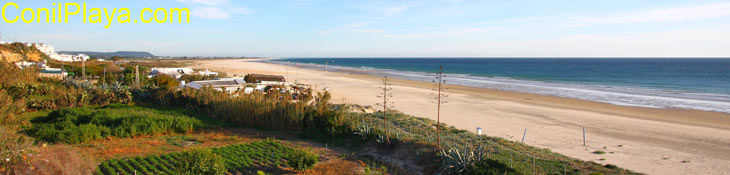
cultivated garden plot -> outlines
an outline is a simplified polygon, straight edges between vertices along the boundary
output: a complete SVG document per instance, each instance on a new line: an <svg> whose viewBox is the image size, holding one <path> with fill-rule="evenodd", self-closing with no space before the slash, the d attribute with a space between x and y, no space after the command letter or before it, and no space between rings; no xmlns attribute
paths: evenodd
<svg viewBox="0 0 730 175"><path fill-rule="evenodd" d="M294 149L283 145L276 141L270 140L242 144L238 144L217 148L212 148L211 151L223 158L225 165L229 172L233 174L242 173L244 174L255 173L260 170L264 171L277 169L280 166L284 166L284 158L290 154L293 153ZM114 159L102 162L96 172L96 174L112 175L113 174L143 174L176 174L180 159L181 153L172 153L170 154L157 155L119 159Z"/></svg>

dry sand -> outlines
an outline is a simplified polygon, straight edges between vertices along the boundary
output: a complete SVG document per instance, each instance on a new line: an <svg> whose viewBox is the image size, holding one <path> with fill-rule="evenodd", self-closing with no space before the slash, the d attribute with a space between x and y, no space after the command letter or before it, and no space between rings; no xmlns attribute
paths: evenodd
<svg viewBox="0 0 730 175"><path fill-rule="evenodd" d="M614 164L627 169L650 174L728 174L730 170L730 114L690 110L649 108L620 106L603 103L565 98L459 86L448 86L448 103L442 106L441 121L459 128L474 131L476 127L481 127L487 135L500 137L519 142L526 127L527 131L525 139L526 144L548 149L575 158L607 164ZM260 73L281 75L286 76L288 81L297 81L322 89L325 81L324 71L298 69L294 67L240 60L200 60L195 68L208 68L242 76L248 73ZM377 77L347 73L337 73L329 72L327 81L335 103L350 103L364 105L373 105L377 103L377 89L381 80ZM395 109L411 115L433 119L437 118L435 105L432 101L433 83L404 80L392 80ZM587 146L583 147L582 132L584 126L587 132ZM606 154L592 154L598 150L606 152Z"/></svg>

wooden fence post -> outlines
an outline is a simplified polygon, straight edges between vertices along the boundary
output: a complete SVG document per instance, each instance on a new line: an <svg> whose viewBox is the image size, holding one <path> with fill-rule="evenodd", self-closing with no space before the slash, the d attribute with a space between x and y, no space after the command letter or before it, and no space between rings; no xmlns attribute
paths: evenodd
<svg viewBox="0 0 730 175"><path fill-rule="evenodd" d="M525 136L526 136L527 129L526 127L523 134L522 141L520 142L524 143Z"/></svg>

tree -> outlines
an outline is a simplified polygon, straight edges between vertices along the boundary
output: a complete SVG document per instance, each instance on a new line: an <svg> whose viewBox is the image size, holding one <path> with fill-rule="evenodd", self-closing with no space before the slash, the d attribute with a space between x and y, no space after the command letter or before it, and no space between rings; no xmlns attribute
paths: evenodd
<svg viewBox="0 0 730 175"><path fill-rule="evenodd" d="M390 144L389 135L387 124L387 114L388 108L393 108L392 104L395 102L388 100L393 97L392 93L388 92L392 90L391 85L389 82L389 79L386 75L382 80L383 85L379 87L382 91L376 96L384 101L381 103L377 103L376 106L382 106L383 110L382 109L383 119L383 126L385 134L386 142Z"/></svg>
<svg viewBox="0 0 730 175"><path fill-rule="evenodd" d="M244 76L244 81L247 83L258 83L258 81L255 77L250 74L248 74Z"/></svg>
<svg viewBox="0 0 730 175"><path fill-rule="evenodd" d="M194 149L190 151L183 152L179 159L179 164L177 168L177 174L184 175L224 175L227 171L223 159L219 156L211 151L207 149Z"/></svg>
<svg viewBox="0 0 730 175"><path fill-rule="evenodd" d="M157 87L168 89L172 89L177 87L178 85L179 87L179 82L174 78L170 76L160 74L160 75L155 76L153 79L153 81Z"/></svg>
<svg viewBox="0 0 730 175"><path fill-rule="evenodd" d="M186 75L182 75L180 78L181 81L191 82L195 81L199 81L209 79L205 76L204 76L197 74L184 74Z"/></svg>
<svg viewBox="0 0 730 175"><path fill-rule="evenodd" d="M112 61L116 63L117 62L124 60L124 58L116 56L113 56L112 59Z"/></svg>
<svg viewBox="0 0 730 175"><path fill-rule="evenodd" d="M437 132L437 149L441 150L440 149L440 118L440 108L442 104L446 103L448 102L443 99L449 95L447 95L442 93L446 88L442 87L446 82L447 81L443 79L447 76L444 73L443 66L440 66L435 78L437 79L435 81L437 88L433 90L437 92L437 93L431 95L435 95L434 99L436 104L437 104L437 124L436 128Z"/></svg>

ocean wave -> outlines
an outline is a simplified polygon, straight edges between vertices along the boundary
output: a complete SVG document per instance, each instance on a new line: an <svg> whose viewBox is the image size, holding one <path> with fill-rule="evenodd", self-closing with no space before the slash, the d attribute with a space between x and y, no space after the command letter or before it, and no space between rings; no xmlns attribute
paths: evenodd
<svg viewBox="0 0 730 175"><path fill-rule="evenodd" d="M466 74L447 74L445 79L447 84L460 85L465 86L535 94L570 98L608 103L616 105L645 107L656 108L669 108L690 109L730 113L730 95L722 94L688 92L677 90L655 89L614 85L592 84L585 84L558 82L551 82L527 80L515 79L508 77L483 77ZM335 71L346 72L349 70L358 70L357 73L378 76L386 76L394 78L429 82L433 82L435 74L422 72L402 71L372 68L373 67L361 67L329 66L328 71ZM297 63L285 62L273 60L267 60L266 62L287 65L294 65L310 69L324 70L324 65L313 64L311 63L304 65Z"/></svg>

